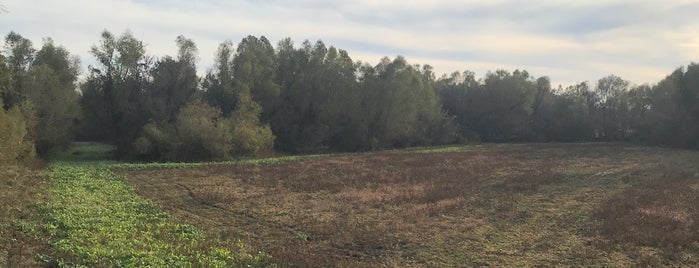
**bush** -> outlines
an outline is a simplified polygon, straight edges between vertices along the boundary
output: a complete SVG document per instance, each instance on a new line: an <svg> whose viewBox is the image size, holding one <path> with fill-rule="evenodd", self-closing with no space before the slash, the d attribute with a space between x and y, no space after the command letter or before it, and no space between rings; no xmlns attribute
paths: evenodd
<svg viewBox="0 0 699 268"><path fill-rule="evenodd" d="M229 122L223 116L220 110L208 105L199 99L183 108L177 116L175 124L175 141L173 153L170 157L179 160L222 159L228 157L232 147L232 129Z"/></svg>
<svg viewBox="0 0 699 268"><path fill-rule="evenodd" d="M230 122L223 117L221 111L201 101L197 100L182 108L176 117L175 122L171 124L150 122L142 128L140 137L134 140L131 145L131 154L140 159L152 159L172 161L188 161L222 159L229 157L231 151L233 134Z"/></svg>
<svg viewBox="0 0 699 268"><path fill-rule="evenodd" d="M193 161L227 159L233 156L250 155L257 155L271 150L274 142L274 136L269 125L261 124L259 118L261 107L251 99L248 94L240 94L240 101L238 107L227 119L220 110L207 104L201 100L197 100L182 108L172 123L162 123L150 122L142 128L140 136L131 143L131 154L134 158L142 160Z"/></svg>
<svg viewBox="0 0 699 268"><path fill-rule="evenodd" d="M274 136L269 125L262 126L258 126L246 123L235 125L233 132L233 143L234 153L237 155L258 155L264 152L270 151L274 142Z"/></svg>
<svg viewBox="0 0 699 268"><path fill-rule="evenodd" d="M231 115L230 121L233 126L233 152L237 155L258 155L263 152L270 151L274 143L275 136L273 134L270 126L261 124L259 117L262 111L261 106L252 100L251 96L244 92L239 95L239 103L236 109Z"/></svg>
<svg viewBox="0 0 699 268"><path fill-rule="evenodd" d="M31 108L30 104L25 104L11 108L6 111L0 107L0 165L16 164L21 163L27 163L35 158L35 153L32 141L30 135L33 122Z"/></svg>

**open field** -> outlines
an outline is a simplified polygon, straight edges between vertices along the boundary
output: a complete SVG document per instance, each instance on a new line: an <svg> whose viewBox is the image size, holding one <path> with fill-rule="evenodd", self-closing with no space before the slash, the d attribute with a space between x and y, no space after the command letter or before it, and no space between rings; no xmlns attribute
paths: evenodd
<svg viewBox="0 0 699 268"><path fill-rule="evenodd" d="M222 239L239 240L256 250L271 254L272 261L284 267L366 266L431 267L485 265L504 266L563 265L699 265L699 152L615 144L507 144L435 148L294 159L290 161L275 161L217 165L173 165L171 169L161 165L115 168L116 172L125 176L139 194L159 204L175 221L190 224Z"/></svg>

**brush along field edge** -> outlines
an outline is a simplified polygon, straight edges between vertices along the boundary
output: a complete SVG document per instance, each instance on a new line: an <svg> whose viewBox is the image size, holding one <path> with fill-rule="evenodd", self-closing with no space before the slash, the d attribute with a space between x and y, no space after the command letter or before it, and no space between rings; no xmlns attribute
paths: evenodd
<svg viewBox="0 0 699 268"><path fill-rule="evenodd" d="M267 266L267 255L263 253L249 254L240 241L221 241L206 234L190 225L175 223L152 202L137 196L130 185L119 175L114 173L105 165L84 165L61 163L56 163L49 168L50 189L48 202L42 206L41 212L46 228L52 239L51 244L53 259L48 261L60 266L117 267L189 267L193 266L202 267L250 267Z"/></svg>

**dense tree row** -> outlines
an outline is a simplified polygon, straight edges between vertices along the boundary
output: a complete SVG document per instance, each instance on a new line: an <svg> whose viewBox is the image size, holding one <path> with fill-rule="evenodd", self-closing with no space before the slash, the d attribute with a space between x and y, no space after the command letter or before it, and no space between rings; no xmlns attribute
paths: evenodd
<svg viewBox="0 0 699 268"><path fill-rule="evenodd" d="M307 41L296 47L290 39L281 40L275 47L264 37L247 36L237 46L229 41L223 42L216 51L214 68L201 78L197 76L196 63L199 57L195 42L180 35L176 40L178 55L159 58L148 56L143 43L128 32L117 36L105 30L90 52L100 64L90 67L86 79L78 84L79 61L64 48L47 39L37 52L30 41L13 32L6 36L3 53L0 57L0 91L3 107L0 111L0 161L32 158L34 150L42 155L75 139L104 141L115 144L119 157L136 160L170 160L183 161L227 158L265 153L273 149L291 153L368 150L474 141L499 142L524 141L630 141L699 149L699 65L693 64L677 70L656 85L633 86L618 76L610 75L593 84L584 82L564 88L553 88L547 77L534 77L524 70L490 72L480 79L467 70L436 78L430 66L411 65L402 57L383 59L375 66L351 60L347 51Z"/></svg>
<svg viewBox="0 0 699 268"><path fill-rule="evenodd" d="M32 42L13 32L5 36L4 55L0 55L0 97L3 109L0 109L0 163L31 160L36 152L43 154L47 153L50 149L67 145L73 140L73 136L80 113L80 108L78 104L79 96L76 87L79 63L76 57L70 55L66 49L60 46L56 46L51 39L45 39L41 49L37 51L33 48Z"/></svg>

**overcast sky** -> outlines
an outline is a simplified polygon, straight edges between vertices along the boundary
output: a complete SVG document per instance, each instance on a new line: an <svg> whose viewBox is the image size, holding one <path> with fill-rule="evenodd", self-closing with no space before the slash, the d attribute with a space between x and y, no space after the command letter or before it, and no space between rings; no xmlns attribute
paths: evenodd
<svg viewBox="0 0 699 268"><path fill-rule="evenodd" d="M332 1L310 0L283 1L279 0L241 1L211 0L200 1L182 0L83 0L42 1L34 0L0 0L7 12L0 13L0 35L14 31L33 41L36 47L40 47L43 37L52 37L54 41L80 56L84 67L95 62L88 52L91 46L98 42L100 32L106 28L117 35L129 30L147 45L148 54L155 56L176 54L175 37L181 34L194 40L200 49L200 73L211 68L216 47L225 39L238 43L246 35L264 35L274 43L285 37L291 37L298 46L304 39L317 40L347 50L353 59L375 64L384 56L404 55L412 64L431 64L438 75L459 70L472 70L481 78L488 70L505 69L525 69L535 76L549 76L554 85L596 80L609 74L616 74L636 84L655 83L677 68L699 59L699 1L679 0L664 1L578 0L561 1L473 0L456 1L436 0Z"/></svg>

